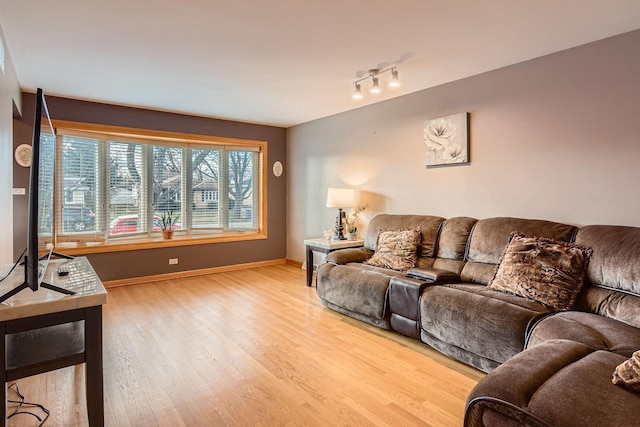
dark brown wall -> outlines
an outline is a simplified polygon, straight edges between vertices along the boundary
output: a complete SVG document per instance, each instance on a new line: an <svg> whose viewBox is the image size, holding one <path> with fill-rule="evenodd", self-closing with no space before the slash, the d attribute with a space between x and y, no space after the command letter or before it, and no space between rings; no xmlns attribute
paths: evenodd
<svg viewBox="0 0 640 427"><path fill-rule="evenodd" d="M286 130L283 128L184 115L47 96L47 102L52 119L196 134L268 141L268 215L268 239L262 240L140 250L87 255L103 281L222 266L285 258L286 206ZM24 117L20 120L14 120L14 147L22 143L30 143L35 95L23 92L23 105ZM27 197L14 196L14 257L19 256L25 246L26 234ZM14 187L28 188L28 168L14 166ZM285 166L285 172L277 179L271 172L271 165L276 161L281 161ZM179 258L179 265L168 265L168 258Z"/></svg>

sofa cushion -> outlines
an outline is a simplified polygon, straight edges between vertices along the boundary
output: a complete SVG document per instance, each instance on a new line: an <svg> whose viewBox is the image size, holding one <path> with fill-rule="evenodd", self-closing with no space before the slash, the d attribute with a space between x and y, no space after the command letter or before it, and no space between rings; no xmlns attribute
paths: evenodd
<svg viewBox="0 0 640 427"><path fill-rule="evenodd" d="M336 265L326 263L319 266L317 273L317 294L323 302L328 302L335 306L340 307L345 314L356 313L374 320L388 319L387 306L387 292L391 276L381 269L374 271L358 267L362 264Z"/></svg>
<svg viewBox="0 0 640 427"><path fill-rule="evenodd" d="M588 281L595 285L630 293L636 296L640 296L640 228L634 227L595 225L581 227L576 236L576 243L593 248L593 253L588 270Z"/></svg>
<svg viewBox="0 0 640 427"><path fill-rule="evenodd" d="M585 270L588 263L591 250L577 245L545 238L531 237L515 231L505 249L492 281L489 285L490 289L507 292L539 302L554 310L563 311L571 309L582 286Z"/></svg>
<svg viewBox="0 0 640 427"><path fill-rule="evenodd" d="M373 254L373 251L365 248L359 247L361 248L347 248L336 250L331 252L326 255L326 261L337 265L340 264L345 264L355 262L363 262L370 258Z"/></svg>
<svg viewBox="0 0 640 427"><path fill-rule="evenodd" d="M612 380L613 384L623 386L635 392L640 392L640 350L633 353L631 358L617 366L614 372Z"/></svg>
<svg viewBox="0 0 640 427"><path fill-rule="evenodd" d="M582 311L587 311L621 321L633 326L640 328L640 228L636 227L597 225L581 227L576 236L576 242L584 246L592 247L593 253L587 271L586 281L587 285L580 295L577 303L576 308Z"/></svg>
<svg viewBox="0 0 640 427"><path fill-rule="evenodd" d="M611 351L626 357L630 357L634 351L640 349L640 330L625 323L595 314L575 311L569 311L555 314L543 319L535 325L528 338L527 349L550 340L565 339L585 344L594 349Z"/></svg>
<svg viewBox="0 0 640 427"><path fill-rule="evenodd" d="M471 232L478 219L467 217L454 217L447 220L443 223L438 241L438 248L437 257L452 260L464 260L467 244Z"/></svg>
<svg viewBox="0 0 640 427"><path fill-rule="evenodd" d="M471 231L477 220L473 218L465 217L455 217L446 220L442 225L438 240L438 247L437 256L433 263L433 267L454 272L459 275L466 264L464 259L467 245Z"/></svg>
<svg viewBox="0 0 640 427"><path fill-rule="evenodd" d="M469 394L465 426L502 425L523 425L514 422L520 414L512 408L495 401L491 402L482 397L489 397L505 401L553 426L624 426L637 425L640 414L637 395L611 383L611 376L615 367L625 359L616 353L593 349L583 344L565 340L553 340L519 354L493 371L490 375L479 382ZM484 423L484 411L488 408L492 410L493 424ZM499 419L495 412L502 414L503 419ZM541 425L532 422L525 425Z"/></svg>
<svg viewBox="0 0 640 427"><path fill-rule="evenodd" d="M379 233L376 249L372 257L365 261L365 264L400 271L406 271L416 266L417 256L417 249L420 242L421 234L420 229L407 229L409 230L391 231L383 231Z"/></svg>
<svg viewBox="0 0 640 427"><path fill-rule="evenodd" d="M505 247L509 242L511 233L515 231L519 231L528 235L537 236L562 241L571 241L572 238L577 228L573 226L564 224L541 220L526 219L505 217L498 217L479 220L476 224L474 228L469 246L468 255L469 261L483 263L498 264L501 256Z"/></svg>
<svg viewBox="0 0 640 427"><path fill-rule="evenodd" d="M431 258L435 257L436 245L439 230L445 219L440 217L424 215L403 215L381 214L375 216L367 226L364 247L369 249L375 252L379 231L388 231L401 230L413 228L420 228L422 235L418 255L419 260L418 265L422 266L420 262L420 258L425 257Z"/></svg>
<svg viewBox="0 0 640 427"><path fill-rule="evenodd" d="M542 304L509 294L491 290L482 285L472 284L454 284L427 287L424 291L420 303L421 327L425 333L423 341L430 345L438 342L447 344L447 348L443 347L438 349L448 355L485 371L489 371L524 349L526 326L534 319L549 312Z"/></svg>
<svg viewBox="0 0 640 427"><path fill-rule="evenodd" d="M640 329L640 297L636 296L632 294L608 289L595 286L588 285L580 292L574 309L580 311L589 312L620 321Z"/></svg>
<svg viewBox="0 0 640 427"><path fill-rule="evenodd" d="M505 247L508 243L512 232L517 231L530 235L548 238L561 241L570 241L577 229L573 226L549 221L506 217L498 217L478 220L472 231L467 250L467 262L460 275L464 281L483 284L487 284L493 279L494 268L499 262Z"/></svg>

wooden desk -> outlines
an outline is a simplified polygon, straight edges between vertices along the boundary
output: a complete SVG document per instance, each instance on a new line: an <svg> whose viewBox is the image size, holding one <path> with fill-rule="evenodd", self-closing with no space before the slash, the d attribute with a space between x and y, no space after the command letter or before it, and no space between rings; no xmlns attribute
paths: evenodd
<svg viewBox="0 0 640 427"><path fill-rule="evenodd" d="M0 425L6 426L7 406L7 383L22 378L81 363L85 364L87 410L89 425L93 427L104 426L104 407L102 337L102 305L107 302L107 292L85 256L69 261L74 263L68 276L58 277L56 268L67 260L51 260L44 276L45 282L77 291L76 295L68 296L42 288L35 292L27 288L0 304L0 359L4 380L0 390ZM19 265L6 280L0 283L0 295L23 282L24 269ZM3 277L9 269L9 265L0 271Z"/></svg>
<svg viewBox="0 0 640 427"><path fill-rule="evenodd" d="M313 239L308 239L303 241L306 246L306 285L311 287L313 279L313 252L320 252L326 254L339 249L358 247L362 247L364 244L364 240L329 240L325 238L317 238Z"/></svg>

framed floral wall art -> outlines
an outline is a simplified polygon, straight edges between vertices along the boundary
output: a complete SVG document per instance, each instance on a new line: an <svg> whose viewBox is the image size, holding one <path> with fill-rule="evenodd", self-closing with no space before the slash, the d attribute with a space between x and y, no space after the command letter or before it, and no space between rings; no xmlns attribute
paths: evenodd
<svg viewBox="0 0 640 427"><path fill-rule="evenodd" d="M469 117L469 113L460 113L425 121L424 128L424 140L426 147L425 165L428 168L469 164L469 135L468 131Z"/></svg>

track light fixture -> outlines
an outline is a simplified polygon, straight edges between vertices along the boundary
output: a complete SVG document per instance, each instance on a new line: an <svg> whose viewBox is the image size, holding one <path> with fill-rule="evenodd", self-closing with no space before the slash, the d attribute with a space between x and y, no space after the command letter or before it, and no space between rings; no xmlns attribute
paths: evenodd
<svg viewBox="0 0 640 427"><path fill-rule="evenodd" d="M354 82L355 86L355 91L353 95L354 99L363 99L360 82L365 80L371 78L372 82L372 85L369 92L376 94L380 93L381 91L379 84L379 80L378 76L386 72L390 71L392 75L391 81L389 83L389 87L396 88L400 86L400 80L399 82L398 72L395 67L391 67L383 70L377 69L371 69L368 71L368 75L359 79Z"/></svg>

